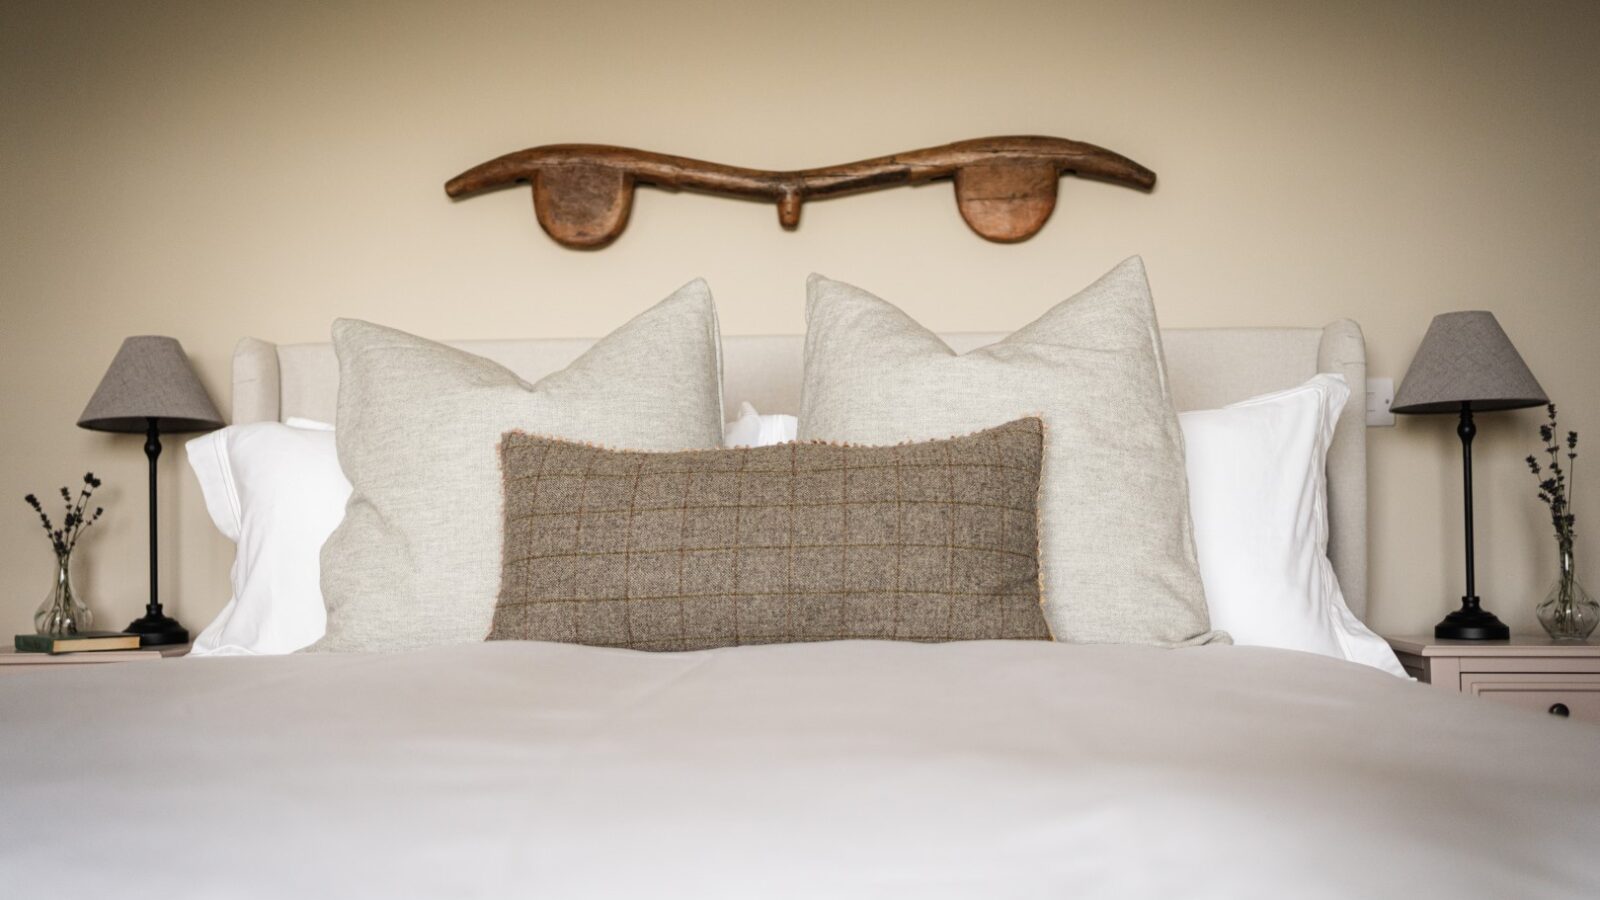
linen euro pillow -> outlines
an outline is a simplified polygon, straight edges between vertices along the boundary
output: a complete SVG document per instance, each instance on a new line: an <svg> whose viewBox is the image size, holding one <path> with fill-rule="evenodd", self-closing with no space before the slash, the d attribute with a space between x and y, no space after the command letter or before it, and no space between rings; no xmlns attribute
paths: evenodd
<svg viewBox="0 0 1600 900"><path fill-rule="evenodd" d="M396 330L356 320L337 320L332 335L340 366L337 443L339 460L353 489L344 520L324 546L321 559L328 632L312 649L324 651L378 651L480 641L488 634L500 580L502 506L498 446L504 432L521 429L567 439L661 451L719 447L722 439L720 340L713 301L705 283L697 279L599 341L565 369L530 385L491 361Z"/></svg>
<svg viewBox="0 0 1600 900"><path fill-rule="evenodd" d="M872 444L931 439L970 432L1029 415L1041 415L1049 434L1040 489L1040 560L1045 612L1056 640L1091 643L1128 643L1175 646L1225 641L1227 635L1211 630L1194 546L1181 432L1167 387L1157 321L1142 261L1135 256L1027 326L995 344L958 355L936 335L891 304L853 286L814 275L809 280L800 439Z"/></svg>
<svg viewBox="0 0 1600 900"><path fill-rule="evenodd" d="M490 639L544 640L647 650L690 650L749 644L855 639L925 641L1051 638L1039 602L1035 505L1044 437L1039 419L1024 419L976 434L938 441L877 448L797 442L765 447L667 453L616 451L513 432L502 443L505 502L505 566Z"/></svg>
<svg viewBox="0 0 1600 900"><path fill-rule="evenodd" d="M1349 611L1327 553L1329 533L1325 468L1328 449L1350 391L1340 374L1319 374L1298 387L1245 400L1220 409L1181 413L1198 556L1213 626L1227 631L1236 643L1301 650L1368 665L1406 678L1393 650Z"/></svg>

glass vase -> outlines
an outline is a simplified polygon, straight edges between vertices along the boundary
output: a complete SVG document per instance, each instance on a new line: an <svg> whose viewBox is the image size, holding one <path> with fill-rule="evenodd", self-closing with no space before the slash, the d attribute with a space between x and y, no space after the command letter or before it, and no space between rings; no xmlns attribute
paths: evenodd
<svg viewBox="0 0 1600 900"><path fill-rule="evenodd" d="M71 568L71 553L58 554L55 576L52 587L34 616L34 626L37 633L42 635L65 636L88 631L92 623L92 613L80 597L74 586Z"/></svg>
<svg viewBox="0 0 1600 900"><path fill-rule="evenodd" d="M1585 641L1600 622L1600 606L1575 578L1572 547L1562 547L1560 553L1560 571L1558 579L1536 611L1540 623L1551 637L1557 640Z"/></svg>

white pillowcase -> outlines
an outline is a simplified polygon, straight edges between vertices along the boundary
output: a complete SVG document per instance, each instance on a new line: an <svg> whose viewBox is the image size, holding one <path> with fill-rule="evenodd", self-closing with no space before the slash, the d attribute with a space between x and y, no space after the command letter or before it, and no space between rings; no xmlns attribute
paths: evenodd
<svg viewBox="0 0 1600 900"><path fill-rule="evenodd" d="M741 402L739 418L724 424L724 447L762 447L795 441L797 436L797 417L790 415L762 415L748 402Z"/></svg>
<svg viewBox="0 0 1600 900"><path fill-rule="evenodd" d="M286 424L268 422L231 426L187 442L188 461L198 480L210 515L217 528L238 546L231 573L232 597L213 622L196 638L190 655L286 654L310 645L324 634L326 615L320 589L320 547L342 519L351 487L339 467L332 425L293 418Z"/></svg>
<svg viewBox="0 0 1600 900"><path fill-rule="evenodd" d="M1347 607L1327 555L1328 527L1325 462L1335 426L1351 392L1340 375L1322 374L1295 388L1252 398L1220 409L1181 413L1195 538L1212 627L1229 632L1237 644L1302 650L1369 665L1405 678L1405 673L1388 644L1359 621Z"/></svg>

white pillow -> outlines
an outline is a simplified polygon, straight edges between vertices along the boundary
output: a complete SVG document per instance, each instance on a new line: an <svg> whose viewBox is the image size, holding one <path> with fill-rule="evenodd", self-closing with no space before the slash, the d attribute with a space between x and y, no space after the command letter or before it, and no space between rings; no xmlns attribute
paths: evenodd
<svg viewBox="0 0 1600 900"><path fill-rule="evenodd" d="M341 520L352 488L339 467L332 425L293 419L287 424L267 422L228 427L187 442L188 460L199 482L209 514L220 531L238 546L231 573L232 597L213 622L196 638L190 655L287 654L317 641L324 633L325 613L320 584L319 548Z"/></svg>
<svg viewBox="0 0 1600 900"><path fill-rule="evenodd" d="M761 447L796 441L797 433L797 418L792 415L762 415L748 402L741 402L739 418L724 424L724 447Z"/></svg>
<svg viewBox="0 0 1600 900"><path fill-rule="evenodd" d="M1179 417L1186 444L1186 464L1198 556L1212 627L1227 631L1236 643L1301 650L1361 663L1404 677L1405 673L1389 646L1355 617L1346 605L1327 554L1328 528L1325 461L1337 420L1351 392L1340 375L1320 374L1297 388L1259 396L1220 409L1181 413Z"/></svg>

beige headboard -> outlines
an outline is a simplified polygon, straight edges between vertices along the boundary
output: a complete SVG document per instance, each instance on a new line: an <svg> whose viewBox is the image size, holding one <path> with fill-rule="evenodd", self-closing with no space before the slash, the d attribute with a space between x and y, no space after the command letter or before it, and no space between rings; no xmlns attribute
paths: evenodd
<svg viewBox="0 0 1600 900"><path fill-rule="evenodd" d="M1320 372L1343 373L1353 395L1340 420L1329 456L1330 556L1350 609L1364 619L1367 607L1366 450L1364 425L1365 349L1361 331L1354 321L1339 320L1321 328L1181 329L1163 330L1170 386L1179 410L1214 408L1261 393L1292 387ZM306 418L333 423L337 404L338 364L330 343L276 345L248 337L237 346L233 360L233 422L238 423ZM803 336L724 336L725 399L730 417L741 401L749 401L762 413L793 412L799 410ZM581 339L452 341L450 345L493 359L530 382L565 367L593 342ZM953 334L944 337L955 350L963 352L999 339L995 334Z"/></svg>

